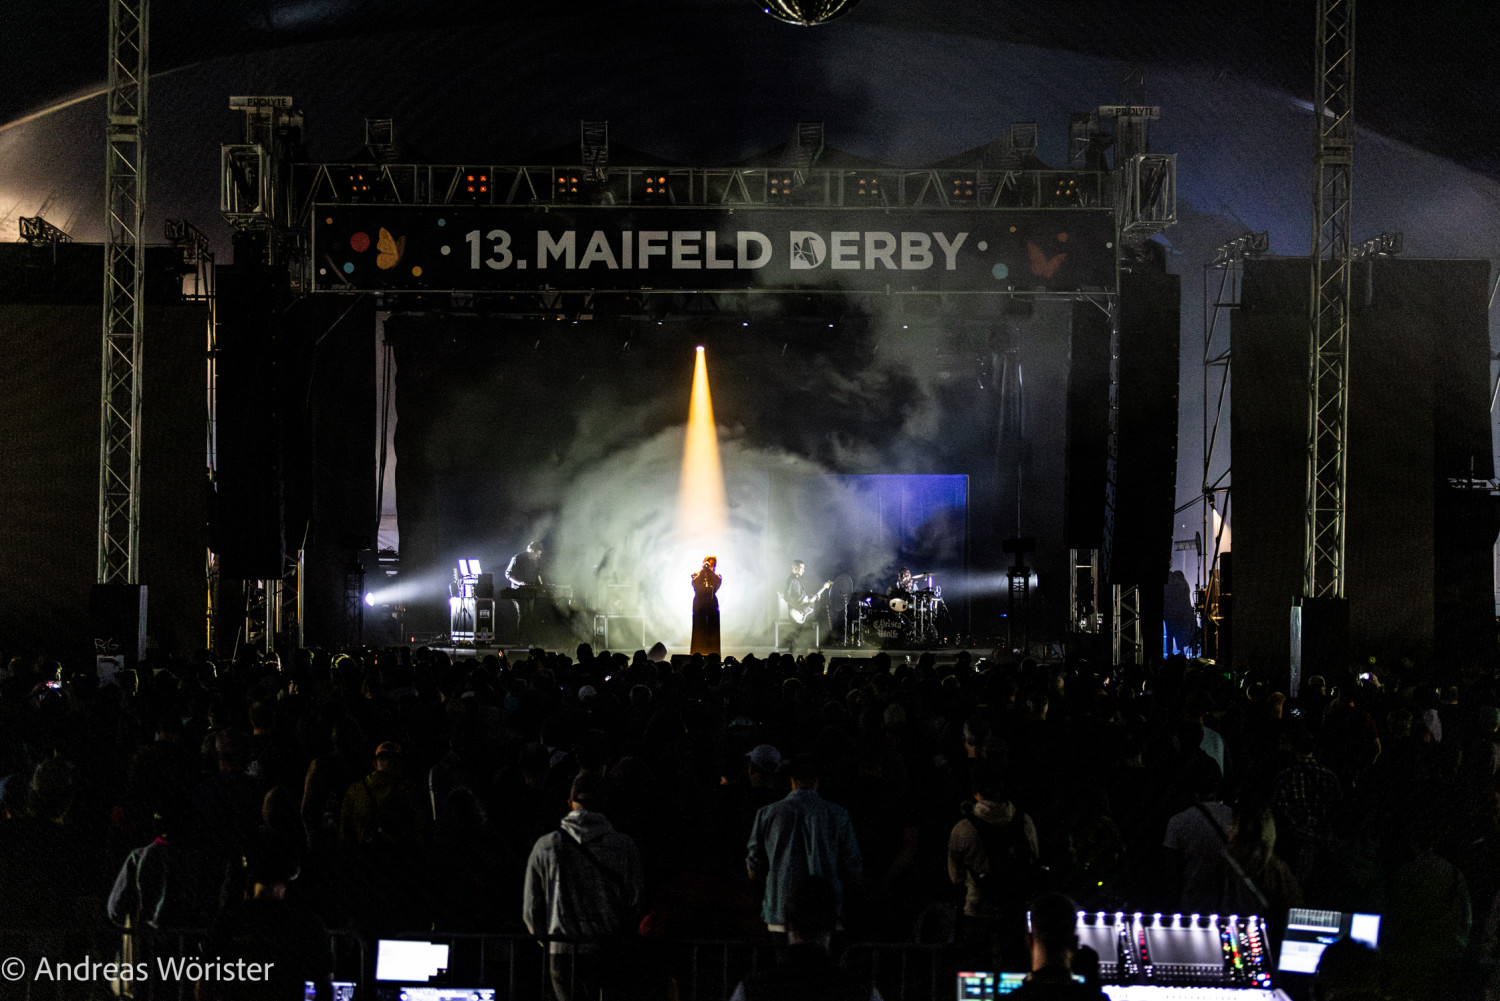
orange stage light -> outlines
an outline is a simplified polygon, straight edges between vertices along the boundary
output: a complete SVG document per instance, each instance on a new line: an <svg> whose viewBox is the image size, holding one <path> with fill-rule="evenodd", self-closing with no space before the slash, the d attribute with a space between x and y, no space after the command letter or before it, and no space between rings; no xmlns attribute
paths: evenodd
<svg viewBox="0 0 1500 1001"><path fill-rule="evenodd" d="M697 348L678 500L680 534L683 541L693 547L707 553L722 548L728 537L728 510L703 346Z"/></svg>

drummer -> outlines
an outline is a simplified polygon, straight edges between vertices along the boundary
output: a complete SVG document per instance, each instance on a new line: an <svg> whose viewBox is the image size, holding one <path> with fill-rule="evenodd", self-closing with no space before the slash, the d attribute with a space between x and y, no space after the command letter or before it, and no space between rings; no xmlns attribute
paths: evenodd
<svg viewBox="0 0 1500 1001"><path fill-rule="evenodd" d="M895 585L888 590L888 597L890 601L890 607L899 614L903 613L911 606L914 596L914 583L912 573L908 567L901 567Z"/></svg>

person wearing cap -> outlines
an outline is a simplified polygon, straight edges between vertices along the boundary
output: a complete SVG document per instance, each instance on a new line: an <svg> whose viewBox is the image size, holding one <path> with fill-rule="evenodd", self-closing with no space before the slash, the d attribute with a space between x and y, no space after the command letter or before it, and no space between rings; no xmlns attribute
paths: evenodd
<svg viewBox="0 0 1500 1001"><path fill-rule="evenodd" d="M787 796L757 811L748 844L747 869L750 878L765 881L761 914L771 932L785 932L784 916L788 893L798 879L808 875L822 876L834 887L838 915L842 915L845 880L856 880L862 872L862 860L853 827L846 809L824 800L819 793L820 766L812 755L797 755L781 767L791 781L791 790Z"/></svg>
<svg viewBox="0 0 1500 1001"><path fill-rule="evenodd" d="M769 744L760 744L745 754L748 764L748 770L751 786L769 786L772 777L779 773L782 763L782 758L778 749Z"/></svg>
<svg viewBox="0 0 1500 1001"><path fill-rule="evenodd" d="M537 839L528 861L523 891L523 920L530 933L548 938L549 969L557 1001L584 1001L598 996L601 976L607 974L603 961L604 941L630 931L641 905L644 880L639 851L632 837L615 829L605 814L606 785L603 776L585 771L576 776L569 794L570 810L557 829Z"/></svg>
<svg viewBox="0 0 1500 1001"><path fill-rule="evenodd" d="M732 848L735 839L752 826L755 817L760 809L780 799L785 786L780 776L782 758L778 749L769 744L761 744L741 755L737 762L727 762L720 779L719 794L720 807L714 813L725 835L723 842L726 848ZM724 862L732 865L737 860L732 851Z"/></svg>
<svg viewBox="0 0 1500 1001"><path fill-rule="evenodd" d="M340 815L339 840L342 846L372 847L419 844L426 835L428 812L425 798L406 775L402 765L402 748L396 742L384 741L376 748L373 771L350 786L343 799Z"/></svg>

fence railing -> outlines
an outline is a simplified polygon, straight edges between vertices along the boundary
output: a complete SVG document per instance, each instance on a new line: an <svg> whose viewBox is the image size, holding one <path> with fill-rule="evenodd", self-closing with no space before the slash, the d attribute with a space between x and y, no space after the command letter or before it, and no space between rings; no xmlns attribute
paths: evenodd
<svg viewBox="0 0 1500 1001"><path fill-rule="evenodd" d="M449 947L448 980L455 987L493 987L497 1001L551 1001L567 995L582 997L596 984L606 1001L725 1001L740 982L777 964L786 947L770 940L604 940L547 942L527 935L415 931L391 937L431 941ZM194 1001L221 996L226 965L281 962L283 958L201 929L129 931L104 924L84 924L62 930L0 929L0 1001ZM949 945L860 942L841 949L844 966L875 984L886 1001L924 1001L951 996L958 959ZM375 998L375 943L349 931L328 932L326 972L336 981L355 984L357 999ZM269 982L261 993L244 994L243 982L232 995L273 999ZM238 976L257 973L246 964ZM327 988L318 988L316 998L328 997Z"/></svg>

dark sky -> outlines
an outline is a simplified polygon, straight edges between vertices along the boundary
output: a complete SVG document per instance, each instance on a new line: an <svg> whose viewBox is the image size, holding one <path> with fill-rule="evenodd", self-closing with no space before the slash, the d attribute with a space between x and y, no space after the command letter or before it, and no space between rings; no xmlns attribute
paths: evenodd
<svg viewBox="0 0 1500 1001"><path fill-rule="evenodd" d="M785 142L798 121L824 121L830 145L887 165L920 166L986 144L1014 121L1038 121L1043 161L1061 162L1069 112L1135 98L1163 107L1151 148L1177 154L1180 222L1163 234L1171 270L1184 276L1178 503L1191 504L1201 486L1202 269L1217 245L1248 230L1268 230L1276 253L1306 254L1310 236L1315 3L1263 0L1211 5L1175 0L1096 2L1017 0L866 0L836 24L803 29L774 22L750 0L556 2L481 0L153 0L148 234L156 239L166 218L188 218L228 256L228 229L217 218L219 145L241 141L244 122L226 106L229 94L290 94L307 111L312 158L333 162L360 151L363 117L392 117L407 148L431 161L508 163L577 141L579 120L609 120L612 140L678 163L723 167ZM1357 16L1354 236L1401 230L1409 256L1490 258L1500 229L1500 157L1493 137L1500 78L1492 51L1500 18L1494 5L1458 0L1364 2ZM103 86L108 25L102 0L13 0L0 4L0 46L8 81L0 91L0 238L14 239L16 216L40 213L84 239L98 239L103 201L104 103L98 96L8 129L5 124Z"/></svg>
<svg viewBox="0 0 1500 1001"><path fill-rule="evenodd" d="M542 31L556 45L601 56L635 38L653 38L685 51L722 49L769 21L752 0L698 0L694 2L599 0L562 5L538 0L432 0L419 4L396 0L152 0L151 58L156 72L233 55L287 51L318 42L407 37L417 61L400 68L415 77L431 73L442 52L421 44L428 35L482 32L521 35ZM1155 67L1172 67L1235 77L1310 99L1313 79L1315 3L1265 0L1210 5L1182 0L1083 2L936 0L865 0L836 24L810 29L780 27L815 39L870 28L1020 44ZM1462 0L1407 3L1364 1L1357 15L1357 114L1363 125L1489 173L1500 169L1489 123L1500 97L1500 81L1491 52L1500 18L1494 5ZM95 0L13 0L0 15L0 48L9 76L0 95L0 122L8 122L58 99L104 84L108 4ZM736 59L721 64L724 75L744 71ZM783 80L788 89L800 85L794 71Z"/></svg>

